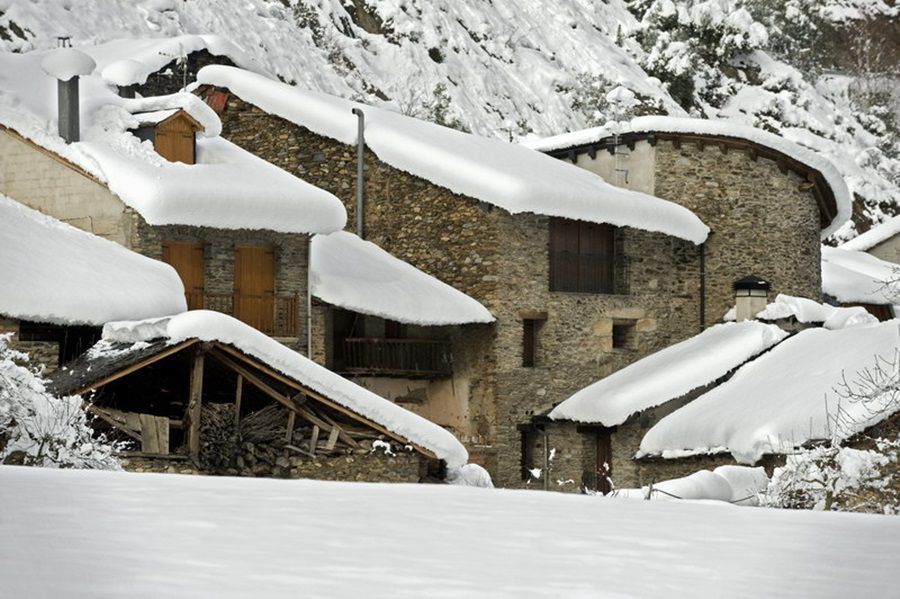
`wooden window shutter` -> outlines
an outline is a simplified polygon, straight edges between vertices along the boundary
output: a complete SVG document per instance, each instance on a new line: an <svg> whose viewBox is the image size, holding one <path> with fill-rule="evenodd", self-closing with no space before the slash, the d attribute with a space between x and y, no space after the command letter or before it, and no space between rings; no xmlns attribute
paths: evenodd
<svg viewBox="0 0 900 599"><path fill-rule="evenodd" d="M578 222L560 218L551 218L550 223L550 291L578 291Z"/></svg>
<svg viewBox="0 0 900 599"><path fill-rule="evenodd" d="M614 229L611 225L581 222L579 226L579 240L578 287L579 291L594 293L613 293L614 257L615 248L614 239Z"/></svg>

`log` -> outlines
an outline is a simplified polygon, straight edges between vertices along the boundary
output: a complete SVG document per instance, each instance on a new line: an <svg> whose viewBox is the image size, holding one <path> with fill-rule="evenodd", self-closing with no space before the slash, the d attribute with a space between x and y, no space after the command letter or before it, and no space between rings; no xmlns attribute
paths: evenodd
<svg viewBox="0 0 900 599"><path fill-rule="evenodd" d="M238 429L240 419L241 405L242 399L243 377L240 373L237 376L236 391L235 404L234 423L235 429Z"/></svg>
<svg viewBox="0 0 900 599"><path fill-rule="evenodd" d="M285 443L289 444L293 442L292 441L295 423L296 413L293 411L289 411L288 415L286 435L285 436Z"/></svg>
<svg viewBox="0 0 900 599"><path fill-rule="evenodd" d="M336 424L332 429L330 433L327 441L325 447L325 451L331 451L335 448L341 429Z"/></svg>
<svg viewBox="0 0 900 599"><path fill-rule="evenodd" d="M318 440L320 430L318 426L314 424L312 431L311 437L309 441L309 450L313 457L315 457L316 447Z"/></svg>
<svg viewBox="0 0 900 599"><path fill-rule="evenodd" d="M195 460L199 459L200 443L200 428L202 401L204 362L205 356L203 352L198 352L195 356L190 375L190 391L189 400L184 419L185 425L185 443L187 447L189 457Z"/></svg>

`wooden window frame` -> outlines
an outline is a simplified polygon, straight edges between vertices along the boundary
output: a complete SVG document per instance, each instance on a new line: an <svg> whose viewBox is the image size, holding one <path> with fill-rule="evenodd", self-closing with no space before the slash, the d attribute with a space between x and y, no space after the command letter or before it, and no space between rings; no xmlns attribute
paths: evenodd
<svg viewBox="0 0 900 599"><path fill-rule="evenodd" d="M548 228L549 246L549 291L554 292L566 292L600 294L614 294L616 290L617 268L617 235L615 226L555 217L551 217Z"/></svg>

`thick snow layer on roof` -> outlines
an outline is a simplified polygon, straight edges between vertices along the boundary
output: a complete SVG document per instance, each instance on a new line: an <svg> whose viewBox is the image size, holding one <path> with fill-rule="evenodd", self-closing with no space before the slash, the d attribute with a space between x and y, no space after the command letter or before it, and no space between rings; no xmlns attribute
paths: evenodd
<svg viewBox="0 0 900 599"><path fill-rule="evenodd" d="M79 47L96 61L98 70L104 79L110 83L121 86L145 83L149 75L161 69L169 63L197 51L206 50L212 55L226 57L239 66L250 70L261 71L260 65L235 44L217 35L181 35L172 37L148 37L132 39L117 39L93 46Z"/></svg>
<svg viewBox="0 0 900 599"><path fill-rule="evenodd" d="M58 324L77 324L100 325L111 320L148 318L181 312L186 309L183 285L176 272L168 265L132 252L113 242L100 238L44 215L0 195L0 315L25 320Z"/></svg>
<svg viewBox="0 0 900 599"><path fill-rule="evenodd" d="M41 60L41 66L44 72L58 80L67 81L77 76L81 76L91 74L96 66L94 60L86 54L74 48L61 48L50 52Z"/></svg>
<svg viewBox="0 0 900 599"><path fill-rule="evenodd" d="M888 597L896 595L896 568L900 544L900 519L886 516L736 507L719 502L605 501L591 496L438 485L382 484L49 469L0 466L0 505L4 506L4 534L0 535L0 578L9 597L64 597L78 599L127 596L141 599L154 597L283 598L301 596L339 598L378 597L455 599L488 596L494 599L530 597Z"/></svg>
<svg viewBox="0 0 900 599"><path fill-rule="evenodd" d="M884 411L884 398L876 398L871 402L842 401L834 389L840 388L844 375L851 384L863 369L874 367L877 358L892 360L900 346L900 321L893 320L873 325L831 330L821 328L807 329L784 341L767 353L740 368L731 379L660 420L643 438L638 455L661 455L666 458L730 452L739 463L754 464L765 454L788 452L810 440L846 438L888 417L897 406ZM888 370L897 369L898 363L883 364ZM838 418L838 407L843 414Z"/></svg>
<svg viewBox="0 0 900 599"><path fill-rule="evenodd" d="M616 122L605 125L541 139L524 140L523 145L544 152L568 148L592 143L610 137L614 134L659 132L722 136L746 140L782 153L820 172L835 196L838 212L834 219L822 233L823 238L834 232L850 218L852 197L841 173L831 161L819 154L787 139L760 129L724 120L660 116L645 116L636 118L628 122Z"/></svg>
<svg viewBox="0 0 900 599"><path fill-rule="evenodd" d="M711 500L727 502L739 505L755 506L759 504L759 494L765 491L769 482L769 478L762 467L727 465L711 470L700 470L684 477L656 482L638 489L616 489L614 493L604 496L613 499L618 498L648 500L675 501L680 500Z"/></svg>
<svg viewBox="0 0 900 599"><path fill-rule="evenodd" d="M149 98L127 99L119 97L96 75L80 78L82 142L67 144L57 134L56 82L40 70L39 63L46 52L34 52L24 55L0 54L0 123L41 146L82 168L105 184L129 206L135 209L152 225L181 224L237 229L265 229L283 232L326 233L342 229L347 219L343 203L331 194L307 183L219 137L221 123L213 111L194 95L185 93ZM197 165L168 162L157 154L148 140L143 142L128 131L141 123L134 113L183 108L205 128L196 141Z"/></svg>
<svg viewBox="0 0 900 599"><path fill-rule="evenodd" d="M779 294L772 303L768 304L764 309L756 314L756 319L772 321L793 317L800 323L821 323L826 329L837 329L876 324L878 320L862 307L837 307L822 303L806 298Z"/></svg>
<svg viewBox="0 0 900 599"><path fill-rule="evenodd" d="M548 417L558 420L569 420L613 426L623 423L632 414L660 405L710 383L784 339L788 335L777 326L751 321L714 325L698 335L650 355L579 391L553 409Z"/></svg>
<svg viewBox="0 0 900 599"><path fill-rule="evenodd" d="M460 467L468 461L467 450L452 434L436 424L409 411L328 370L241 321L221 313L203 310L197 310L165 318L140 321L107 323L103 330L103 338L109 341L133 343L158 339L167 339L174 344L191 338L228 344L261 361L337 403L434 453L437 457L446 461L448 467Z"/></svg>
<svg viewBox="0 0 900 599"><path fill-rule="evenodd" d="M862 251L849 250L842 246L838 248L822 246L822 284L824 293L833 296L840 302L851 303L896 304L900 303L900 286L896 282L900 277L900 267Z"/></svg>
<svg viewBox="0 0 900 599"><path fill-rule="evenodd" d="M867 251L899 234L900 234L900 216L895 216L852 239L840 245L840 249L863 251Z"/></svg>
<svg viewBox="0 0 900 599"><path fill-rule="evenodd" d="M422 325L442 325L491 322L495 319L488 310L476 300L386 252L376 245L348 232L338 232L327 235L313 236L311 255L311 287L313 295L330 304L358 312L406 323Z"/></svg>
<svg viewBox="0 0 900 599"><path fill-rule="evenodd" d="M351 111L355 108L362 109L366 118L365 141L381 160L397 168L459 193L500 207L513 214L527 212L612 224L665 233L697 243L705 240L709 230L698 217L685 208L655 197L609 185L596 175L514 144L461 132L400 114L289 85L237 68L212 65L199 70L197 82L227 88L245 100L271 113L345 144L356 144L357 120Z"/></svg>

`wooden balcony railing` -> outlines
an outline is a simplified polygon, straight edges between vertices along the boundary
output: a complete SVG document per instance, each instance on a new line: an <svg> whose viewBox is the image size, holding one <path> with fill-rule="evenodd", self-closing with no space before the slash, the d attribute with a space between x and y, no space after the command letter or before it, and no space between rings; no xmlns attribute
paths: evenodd
<svg viewBox="0 0 900 599"><path fill-rule="evenodd" d="M452 369L450 345L448 341L415 339L354 338L346 338L344 342L345 371L349 374L419 378L452 376Z"/></svg>
<svg viewBox="0 0 900 599"><path fill-rule="evenodd" d="M201 308L221 312L233 316L268 335L276 337L299 337L299 294L273 294L257 295L235 294L221 294L201 292L186 293L188 305L192 310Z"/></svg>

